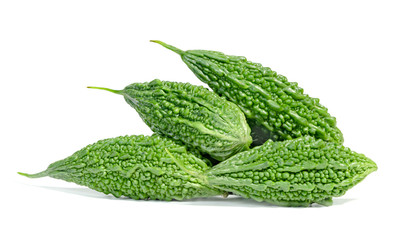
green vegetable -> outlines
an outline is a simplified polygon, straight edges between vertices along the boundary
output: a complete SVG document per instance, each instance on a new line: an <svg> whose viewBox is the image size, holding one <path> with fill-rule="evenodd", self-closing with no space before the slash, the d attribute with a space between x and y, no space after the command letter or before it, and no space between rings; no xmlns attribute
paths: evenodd
<svg viewBox="0 0 396 240"><path fill-rule="evenodd" d="M319 99L310 97L303 93L303 89L293 82L288 82L287 78L260 64L247 61L245 57L237 56L229 56L217 51L195 50L183 51L175 47L166 44L160 41L153 41L179 54L182 59L197 77L202 81L206 83L218 94L225 97L239 106L245 114L247 119L250 119L253 136L260 137L260 132L272 132L268 137L263 137L262 142L269 137L275 140L286 140L308 135L328 141L339 143L343 143L343 136L340 130L336 126L336 119L329 114L327 109L319 103ZM263 143L259 141L255 145ZM258 126L263 129L257 129ZM256 142L258 139L252 139Z"/></svg>
<svg viewBox="0 0 396 240"><path fill-rule="evenodd" d="M363 155L352 151L348 148L338 144L315 139L308 136L300 138L278 142L268 141L262 145L247 151L239 153L208 170L206 174L208 183L222 190L234 193L243 197L284 206L308 206L313 203L332 205L332 198L344 195L346 191L361 181L369 174L377 169L376 163Z"/></svg>
<svg viewBox="0 0 396 240"><path fill-rule="evenodd" d="M51 164L45 171L35 174L18 173L31 178L36 178L48 176L54 178L76 183L106 194L111 194L117 197L125 196L135 199L181 200L199 197L205 197L223 194L223 192L208 186L202 176L204 171L208 170L208 166L203 161L186 151L185 147L177 144L169 139L156 136L125 136L101 140L78 151L69 157Z"/></svg>
<svg viewBox="0 0 396 240"><path fill-rule="evenodd" d="M192 154L196 157L200 159L205 162L205 163L208 167L212 167L213 165L218 163L218 161L213 159L209 156L206 154L202 155L202 153L197 149L193 147L189 147L184 145L183 141L172 139L174 143L178 144L179 145L185 146L186 148L187 151ZM167 138L167 137L161 134L155 133L151 136L157 136L165 138Z"/></svg>
<svg viewBox="0 0 396 240"><path fill-rule="evenodd" d="M241 151L249 149L252 140L250 134L250 129L243 113L236 105L232 103L201 86L195 86L188 83L181 83L161 81L157 79L150 82L142 83L135 83L128 86L121 90L114 90L106 88L90 87L91 88L102 89L123 95L127 103L135 109L146 124L155 132L179 141L204 153L208 154L215 159L221 161Z"/></svg>

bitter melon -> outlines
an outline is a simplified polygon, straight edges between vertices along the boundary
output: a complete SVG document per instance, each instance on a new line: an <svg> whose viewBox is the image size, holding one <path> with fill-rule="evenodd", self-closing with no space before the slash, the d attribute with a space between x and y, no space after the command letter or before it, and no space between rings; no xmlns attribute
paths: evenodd
<svg viewBox="0 0 396 240"><path fill-rule="evenodd" d="M234 104L201 86L197 86L187 83L182 83L162 81L157 79L150 82L140 83L134 83L126 87L122 90L114 90L106 88L90 87L91 88L102 89L123 95L127 103L135 109L143 120L153 131L182 142L188 146L193 147L204 153L208 154L215 159L221 161L241 151L249 149L252 139L250 135L250 130L243 112Z"/></svg>
<svg viewBox="0 0 396 240"><path fill-rule="evenodd" d="M223 192L207 185L202 176L204 171L208 170L208 166L200 159L186 151L185 147L177 144L169 139L158 136L124 136L102 140L87 146L65 159L50 164L45 171L35 174L19 173L30 178L35 178L48 176L85 186L100 192L118 197L124 196L135 199L179 200L219 195L223 194Z"/></svg>
<svg viewBox="0 0 396 240"><path fill-rule="evenodd" d="M319 99L310 97L294 82L289 82L287 78L258 63L254 63L241 56L230 56L217 51L195 50L183 51L177 48L154 39L153 41L179 54L185 63L199 79L207 84L215 92L233 102L239 106L250 121L249 123L252 129L253 136L260 138L264 141L269 137L264 137L260 136L260 132L270 132L269 138L276 140L286 140L308 135L328 141L339 143L343 143L343 135L336 125L336 119L328 113L328 109L323 106L319 103ZM255 146L262 143L259 139L254 139Z"/></svg>
<svg viewBox="0 0 396 240"><path fill-rule="evenodd" d="M363 155L352 151L348 148L336 143L325 141L308 136L277 142L269 140L265 143L248 151L242 152L220 163L207 171L207 180L211 185L223 190L248 198L284 206L308 206L313 203L332 205L332 197L342 196L347 191L365 178L369 174L377 169L377 165L371 160Z"/></svg>

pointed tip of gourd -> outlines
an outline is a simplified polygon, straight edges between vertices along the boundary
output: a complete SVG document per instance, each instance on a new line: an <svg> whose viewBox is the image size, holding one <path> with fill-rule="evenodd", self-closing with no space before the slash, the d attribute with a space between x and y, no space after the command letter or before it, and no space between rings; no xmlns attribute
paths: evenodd
<svg viewBox="0 0 396 240"><path fill-rule="evenodd" d="M48 171L46 170L35 174L31 174L20 172L16 172L20 175L30 178L39 178L43 177L48 176Z"/></svg>
<svg viewBox="0 0 396 240"><path fill-rule="evenodd" d="M170 45L158 40L150 40L150 42L152 42L157 43L166 48L180 55L184 54L185 52L182 50L171 45Z"/></svg>
<svg viewBox="0 0 396 240"><path fill-rule="evenodd" d="M19 172L17 172L18 174L24 176L28 177L29 175L30 174Z"/></svg>
<svg viewBox="0 0 396 240"><path fill-rule="evenodd" d="M108 91L116 94L121 94L122 96L123 91L121 90L116 90L108 88L100 87L91 86L87 86L87 88L92 89L96 89Z"/></svg>

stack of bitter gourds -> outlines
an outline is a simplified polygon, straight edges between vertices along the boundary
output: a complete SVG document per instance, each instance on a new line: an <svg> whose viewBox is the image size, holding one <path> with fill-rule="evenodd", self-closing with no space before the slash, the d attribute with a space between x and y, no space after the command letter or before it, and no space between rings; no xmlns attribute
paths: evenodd
<svg viewBox="0 0 396 240"><path fill-rule="evenodd" d="M134 83L121 90L90 86L122 95L127 103L136 110L142 119L154 132L153 136L131 135L101 140L82 149L62 160L52 163L42 172L34 174L19 173L32 178L48 176L79 184L101 192L119 197L123 196L135 199L181 200L193 198L233 194L282 206L309 206L314 203L328 206L332 204L332 198L342 196L349 189L361 181L369 174L377 169L377 165L370 159L343 146L343 135L336 125L336 120L318 100L303 93L303 89L283 76L260 64L247 61L245 57L226 55L220 52L201 50L184 51L160 41L153 41L177 53L197 77L214 91L187 83L168 82L156 79L150 82Z"/></svg>

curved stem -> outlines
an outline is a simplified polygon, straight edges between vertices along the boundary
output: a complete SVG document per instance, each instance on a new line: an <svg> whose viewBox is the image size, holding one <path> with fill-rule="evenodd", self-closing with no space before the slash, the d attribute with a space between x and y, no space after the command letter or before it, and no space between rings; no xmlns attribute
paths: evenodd
<svg viewBox="0 0 396 240"><path fill-rule="evenodd" d="M86 88L94 89L105 90L113 93L122 95L123 91L121 90L116 90L108 88L100 87L89 86Z"/></svg>
<svg viewBox="0 0 396 240"><path fill-rule="evenodd" d="M33 178L39 178L43 177L48 176L48 168L47 170L34 174L30 174L19 172L17 173L19 174L26 177Z"/></svg>
<svg viewBox="0 0 396 240"><path fill-rule="evenodd" d="M157 43L170 50L180 55L184 54L185 52L182 50L171 45L169 45L161 41L157 40L150 40L150 42L152 42Z"/></svg>

